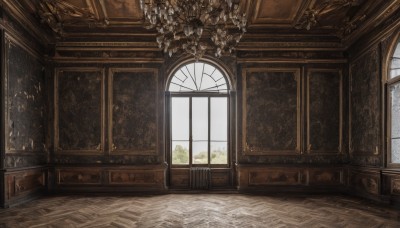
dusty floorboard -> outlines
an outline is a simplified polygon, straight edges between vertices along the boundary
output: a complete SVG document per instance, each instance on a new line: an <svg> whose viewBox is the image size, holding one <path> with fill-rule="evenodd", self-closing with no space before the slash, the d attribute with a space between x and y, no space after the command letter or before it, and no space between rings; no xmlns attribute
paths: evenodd
<svg viewBox="0 0 400 228"><path fill-rule="evenodd" d="M400 227L400 211L379 206L360 199L342 196L258 196L234 194L171 194L167 195L147 196L122 196L118 197L90 196L62 196L44 198L10 209L0 209L0 227L133 227L214 227L218 228L231 227L338 227Z"/></svg>

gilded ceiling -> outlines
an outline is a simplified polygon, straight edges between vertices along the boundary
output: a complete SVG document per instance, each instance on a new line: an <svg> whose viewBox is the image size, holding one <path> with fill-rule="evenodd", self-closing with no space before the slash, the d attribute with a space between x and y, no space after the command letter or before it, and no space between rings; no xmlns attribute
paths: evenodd
<svg viewBox="0 0 400 228"><path fill-rule="evenodd" d="M395 12L399 10L400 0L240 0L241 10L247 14L248 20L248 32L246 36L265 34L272 34L277 35L282 34L311 35L316 34L330 36L342 41L358 37L367 31L367 29L376 26ZM139 0L22 0L18 1L10 0L2 0L8 5L20 8L52 31L55 36L62 37L82 37L100 33L126 35L133 36L138 35L143 36L154 35L155 31L143 29L142 24L143 15L140 9Z"/></svg>

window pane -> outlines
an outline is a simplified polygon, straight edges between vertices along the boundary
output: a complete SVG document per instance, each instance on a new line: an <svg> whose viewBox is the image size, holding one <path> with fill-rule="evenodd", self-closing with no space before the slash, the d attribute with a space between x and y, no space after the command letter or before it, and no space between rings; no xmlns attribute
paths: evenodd
<svg viewBox="0 0 400 228"><path fill-rule="evenodd" d="M203 76L203 72L205 64L200 62L197 62L194 64L196 85L197 85L199 90L202 90L202 85L201 87Z"/></svg>
<svg viewBox="0 0 400 228"><path fill-rule="evenodd" d="M222 97L220 98L211 98L211 118L211 126L210 124L211 130L211 141L227 141L227 118L228 120L227 111L227 99L226 97Z"/></svg>
<svg viewBox="0 0 400 228"><path fill-rule="evenodd" d="M400 69L392 69L390 74L391 78L393 78L400 75Z"/></svg>
<svg viewBox="0 0 400 228"><path fill-rule="evenodd" d="M400 75L400 43L398 43L395 51L393 55L391 64L390 68L391 68L390 74L390 78L393 78Z"/></svg>
<svg viewBox="0 0 400 228"><path fill-rule="evenodd" d="M193 141L200 140L208 140L208 98L207 98L201 97L203 98L192 98L192 133Z"/></svg>
<svg viewBox="0 0 400 228"><path fill-rule="evenodd" d="M195 164L208 164L208 142L206 141L195 141L197 142L193 142L192 147L193 145L193 159L192 163Z"/></svg>
<svg viewBox="0 0 400 228"><path fill-rule="evenodd" d="M189 98L180 98L174 97L173 96L171 105L172 107L172 119L171 123L172 133L172 140L189 140Z"/></svg>
<svg viewBox="0 0 400 228"><path fill-rule="evenodd" d="M391 162L394 163L400 163L400 139L392 139L391 142Z"/></svg>
<svg viewBox="0 0 400 228"><path fill-rule="evenodd" d="M189 164L189 141L172 141L172 164L176 165L177 164Z"/></svg>
<svg viewBox="0 0 400 228"><path fill-rule="evenodd" d="M391 106L391 122L392 120L391 129L391 137L394 138L399 138L400 136L400 83L395 83L397 84L392 85L390 89L391 93L391 99L392 103Z"/></svg>
<svg viewBox="0 0 400 228"><path fill-rule="evenodd" d="M211 164L226 164L228 163L227 142L211 142L210 144L210 148Z"/></svg>

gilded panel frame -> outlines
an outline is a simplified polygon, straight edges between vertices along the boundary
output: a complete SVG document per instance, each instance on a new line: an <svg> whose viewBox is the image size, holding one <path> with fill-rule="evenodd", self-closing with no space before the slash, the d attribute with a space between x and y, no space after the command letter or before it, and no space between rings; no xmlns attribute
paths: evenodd
<svg viewBox="0 0 400 228"><path fill-rule="evenodd" d="M307 85L306 98L306 127L306 151L308 154L323 155L334 155L343 153L343 75L342 70L338 69L322 69L312 68L307 71L307 77L306 81ZM336 73L340 77L339 80L339 127L338 132L339 130L339 134L338 151L334 151L312 150L312 146L310 140L311 133L310 130L310 80L312 73L316 72L323 72Z"/></svg>
<svg viewBox="0 0 400 228"><path fill-rule="evenodd" d="M104 154L105 142L105 107L105 93L104 95L105 87L105 72L104 68L79 67L73 67L68 68L55 68L54 91L54 140L55 154L70 155L100 155ZM100 116L101 124L100 122L101 135L100 142L98 146L95 150L91 149L73 150L66 150L62 149L59 145L59 86L58 81L59 83L59 77L62 76L63 72L96 72L100 73L101 82L100 83L100 102L101 108L100 106L101 111Z"/></svg>
<svg viewBox="0 0 400 228"><path fill-rule="evenodd" d="M109 118L108 125L108 138L109 154L112 155L158 155L158 149L159 141L158 132L160 129L158 118L159 110L159 85L158 70L155 68L110 68L109 71L108 95L109 93L108 102L108 120ZM155 121L157 130L154 132L156 140L156 145L155 149L139 150L120 150L115 147L113 140L113 95L114 73L118 72L130 72L134 73L141 72L153 73L154 75L156 90L155 100L156 108Z"/></svg>
<svg viewBox="0 0 400 228"><path fill-rule="evenodd" d="M301 155L301 92L301 72L300 68L247 68L242 70L242 127L243 131L242 136L242 154L245 155L267 156L270 155ZM268 151L258 148L249 148L246 141L247 135L246 129L247 123L247 113L246 106L247 108L246 90L247 92L246 84L247 74L254 72L276 72L293 73L297 82L296 101L297 108L296 109L296 118L297 122L296 127L296 148L293 150L272 150Z"/></svg>

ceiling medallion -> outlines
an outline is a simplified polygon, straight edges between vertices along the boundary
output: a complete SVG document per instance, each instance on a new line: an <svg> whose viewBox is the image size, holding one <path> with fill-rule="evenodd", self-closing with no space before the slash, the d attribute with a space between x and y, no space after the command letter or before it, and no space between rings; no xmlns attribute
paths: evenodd
<svg viewBox="0 0 400 228"><path fill-rule="evenodd" d="M241 14L239 8L239 0L140 0L140 5L144 15L146 29L156 29L158 34L156 40L160 48L170 56L180 50L192 55L198 61L205 53L207 49L215 49L215 56L219 57L223 54L231 54L246 31L247 19L245 13Z"/></svg>

